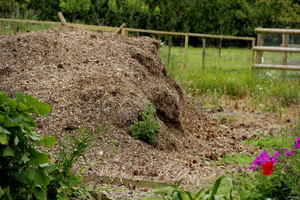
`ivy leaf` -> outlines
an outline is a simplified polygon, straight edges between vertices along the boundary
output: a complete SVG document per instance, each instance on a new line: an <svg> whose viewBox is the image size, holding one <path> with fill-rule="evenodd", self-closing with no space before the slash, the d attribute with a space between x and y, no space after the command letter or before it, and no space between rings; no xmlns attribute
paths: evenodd
<svg viewBox="0 0 300 200"><path fill-rule="evenodd" d="M14 151L13 149L8 146L6 146L6 147L3 151L3 157L10 156L14 157L15 156Z"/></svg>
<svg viewBox="0 0 300 200"><path fill-rule="evenodd" d="M34 186L33 192L35 197L39 200L47 200L47 195L45 190L38 186L36 186L35 188Z"/></svg>
<svg viewBox="0 0 300 200"><path fill-rule="evenodd" d="M9 137L5 134L1 133L0 136L0 144L5 145L7 145L9 141Z"/></svg>
<svg viewBox="0 0 300 200"><path fill-rule="evenodd" d="M29 160L30 158L29 165L40 165L44 164L49 163L49 157L47 153L42 153L36 149L32 148L29 148L28 151L30 153Z"/></svg>
<svg viewBox="0 0 300 200"><path fill-rule="evenodd" d="M45 186L46 186L50 183L50 179L48 175L46 174L44 169L40 168L39 169L31 168L28 172L28 178L36 183L36 185Z"/></svg>

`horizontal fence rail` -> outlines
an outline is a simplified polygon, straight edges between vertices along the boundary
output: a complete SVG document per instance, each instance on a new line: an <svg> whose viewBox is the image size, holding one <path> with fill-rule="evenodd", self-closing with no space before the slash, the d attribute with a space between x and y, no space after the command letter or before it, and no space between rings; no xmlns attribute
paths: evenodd
<svg viewBox="0 0 300 200"><path fill-rule="evenodd" d="M255 64L251 66L253 67L263 69L271 69L286 70L293 70L297 71L300 70L300 66L290 65L281 65L265 64Z"/></svg>
<svg viewBox="0 0 300 200"><path fill-rule="evenodd" d="M282 75L285 80L286 73L285 70L293 70L300 71L300 65L291 65L288 61L288 53L300 53L300 50L299 45L290 45L289 42L289 36L290 34L294 34L299 35L300 33L300 29L277 29L259 28L254 29L257 33L257 45L252 47L253 52L257 51L256 52L256 58L254 61L254 55L252 58L252 69L274 69L283 70ZM262 52L264 51L278 52L282 52L282 58L283 56L282 63L280 64L261 64L262 60ZM281 46L271 47L273 46L262 46L262 34L265 34L263 33L274 34L282 34L282 42ZM293 62L296 63L298 62Z"/></svg>
<svg viewBox="0 0 300 200"><path fill-rule="evenodd" d="M255 42L256 38L250 37L229 36L221 35L211 35L207 34L191 33L176 32L162 31L151 30L139 29L127 28L123 28L122 31L122 35L125 37L127 37L129 32L136 32L154 34L173 35L180 36L184 36L185 38L185 42L184 61L184 67L187 67L188 51L188 45L189 37L199 37L203 38L203 50L202 57L203 55L202 62L202 67L204 70L205 50L205 38L224 39L237 40L241 40L252 41L252 48L255 44ZM253 48L252 50L252 57L254 57Z"/></svg>
<svg viewBox="0 0 300 200"><path fill-rule="evenodd" d="M247 40L251 41L256 39L252 37L242 37L234 36L216 35L203 34L195 33L191 33L175 32L161 31L151 30L139 29L127 28L125 29L129 32L140 32L145 33L160 34L169 35L184 36L189 35L187 36L202 37L207 38L224 39L242 40Z"/></svg>
<svg viewBox="0 0 300 200"><path fill-rule="evenodd" d="M279 29L263 28L257 28L256 27L255 32L260 33L265 33L280 34L300 34L300 29Z"/></svg>
<svg viewBox="0 0 300 200"><path fill-rule="evenodd" d="M269 47L261 46L256 46L252 49L256 50L263 51L281 52L287 52L296 53L300 53L300 48L296 48L282 47L271 47L267 46Z"/></svg>

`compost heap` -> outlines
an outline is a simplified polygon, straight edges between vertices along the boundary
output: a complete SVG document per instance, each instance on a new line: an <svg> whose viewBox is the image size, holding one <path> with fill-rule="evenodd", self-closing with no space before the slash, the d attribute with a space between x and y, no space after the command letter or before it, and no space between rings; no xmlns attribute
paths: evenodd
<svg viewBox="0 0 300 200"><path fill-rule="evenodd" d="M40 101L52 105L53 111L49 117L35 117L37 124L36 131L41 134L55 135L58 141L68 133L77 134L75 130L84 127L92 129L107 127L108 133L97 133L94 150L87 153L88 164L92 165L87 173L92 174L142 178L146 179L168 181L194 175L204 175L199 172L206 167L207 173L211 169L203 164L203 160L215 160L219 157L223 157L228 153L233 154L237 152L250 152L249 147L242 142L247 136L218 123L205 115L201 110L186 99L183 91L178 83L168 75L166 68L162 62L158 53L160 43L156 40L147 37L133 38L127 38L111 33L98 33L89 31L76 27L67 26L40 31L17 34L6 36L0 36L0 90L6 92L10 97L14 97L14 90L33 96ZM151 145L145 143L132 137L128 126L139 120L139 114L146 108L149 101L156 110L155 118L161 125L161 131L157 136L157 140ZM55 150L45 149L51 154ZM85 163L79 160L79 165Z"/></svg>

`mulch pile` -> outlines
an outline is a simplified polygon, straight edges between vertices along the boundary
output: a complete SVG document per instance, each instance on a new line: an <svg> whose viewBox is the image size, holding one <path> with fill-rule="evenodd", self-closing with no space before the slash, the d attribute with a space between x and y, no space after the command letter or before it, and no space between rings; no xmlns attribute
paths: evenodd
<svg viewBox="0 0 300 200"><path fill-rule="evenodd" d="M105 124L109 129L108 133L96 133L98 138L94 142L94 150L88 151L87 156L90 167L85 173L92 175L101 175L129 177L160 181L174 181L184 177L196 181L201 177L215 176L217 172L209 166L204 165L205 160L215 160L219 157L240 152L250 153L252 149L241 141L249 137L246 133L240 133L211 119L196 106L187 100L183 91L178 83L168 75L166 68L162 62L158 52L160 45L158 41L147 37L135 38L125 38L119 35L111 33L96 33L76 27L67 26L35 32L24 33L7 36L0 36L0 90L6 92L9 96L14 97L14 89L30 95L45 103L50 104L53 108L52 114L45 118L37 117L37 132L41 134L55 135L58 141L67 134L76 134L76 129L86 127L93 130ZM139 114L146 108L150 101L157 110L155 117L162 126L156 142L151 145L135 139L130 134L129 127L133 122L139 120ZM50 154L54 154L55 150L47 149ZM85 163L81 160L77 167Z"/></svg>

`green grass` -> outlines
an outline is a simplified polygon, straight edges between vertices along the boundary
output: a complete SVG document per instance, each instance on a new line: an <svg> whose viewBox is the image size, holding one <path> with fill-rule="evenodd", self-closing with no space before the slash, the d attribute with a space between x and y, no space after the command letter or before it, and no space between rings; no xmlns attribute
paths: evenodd
<svg viewBox="0 0 300 200"><path fill-rule="evenodd" d="M19 32L17 33L29 32L42 30L51 28L55 27L55 25L45 24L34 24L24 23L8 22L4 22L4 26L3 27L4 35L7 35Z"/></svg>
<svg viewBox="0 0 300 200"><path fill-rule="evenodd" d="M280 70L259 70L258 76L253 76L251 69L251 49L244 49L232 48L222 49L222 53L221 57L217 48L206 48L205 69L202 68L202 48L189 47L188 52L188 61L187 68L183 67L184 48L180 47L172 47L172 54L170 62L168 64L168 48L164 47L160 49L160 53L162 60L166 65L169 74L180 84L187 94L191 96L214 95L217 100L221 95L226 95L232 98L249 98L254 105L258 105L262 103L266 105L265 111L271 110L278 111L278 109L274 109L275 106L287 106L300 103L300 76L294 71L287 71L286 81L283 81ZM281 55L275 54L271 52L264 52L264 59L275 64L280 64ZM294 53L288 59L297 59L298 55ZM210 102L213 104L219 103L217 102Z"/></svg>

